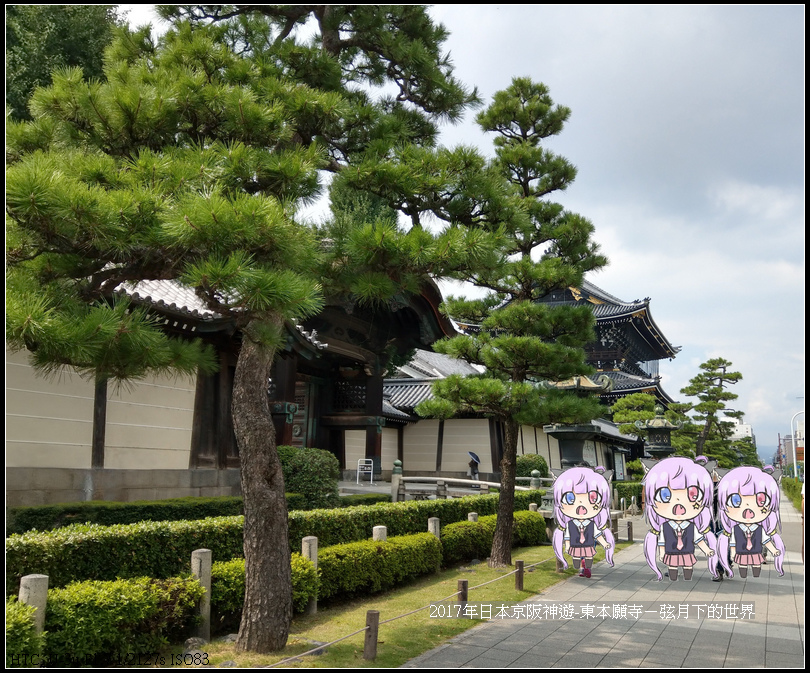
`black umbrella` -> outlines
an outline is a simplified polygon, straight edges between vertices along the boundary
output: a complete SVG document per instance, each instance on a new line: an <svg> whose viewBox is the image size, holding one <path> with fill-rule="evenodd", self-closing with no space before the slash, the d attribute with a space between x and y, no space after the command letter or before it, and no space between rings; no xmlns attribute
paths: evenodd
<svg viewBox="0 0 810 673"><path fill-rule="evenodd" d="M478 457L476 453L472 452L468 452L468 454L476 463L480 464L481 462L480 458Z"/></svg>

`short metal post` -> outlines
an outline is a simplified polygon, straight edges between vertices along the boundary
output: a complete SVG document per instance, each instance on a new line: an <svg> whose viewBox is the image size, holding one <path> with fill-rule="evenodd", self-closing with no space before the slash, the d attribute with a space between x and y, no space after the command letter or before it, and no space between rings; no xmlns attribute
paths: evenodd
<svg viewBox="0 0 810 673"><path fill-rule="evenodd" d="M524 579L524 560L516 560L515 563L516 570L515 577L515 590L519 591L523 591Z"/></svg>
<svg viewBox="0 0 810 673"><path fill-rule="evenodd" d="M366 660L375 660L377 653L378 630L379 624L379 611L373 610L367 611L366 626L363 658Z"/></svg>

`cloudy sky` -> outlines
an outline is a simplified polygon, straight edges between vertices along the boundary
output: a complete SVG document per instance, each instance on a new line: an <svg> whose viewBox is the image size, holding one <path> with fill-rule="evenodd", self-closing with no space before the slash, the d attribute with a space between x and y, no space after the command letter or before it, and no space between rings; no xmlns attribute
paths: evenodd
<svg viewBox="0 0 810 673"><path fill-rule="evenodd" d="M459 80L477 88L486 103L514 77L527 76L548 86L555 102L571 108L572 115L564 131L548 146L578 166L578 180L556 199L568 209L589 218L611 265L588 280L625 301L651 297L651 315L670 342L683 348L674 360L660 363L663 389L678 401L689 401L679 392L709 358L724 357L744 376L733 389L740 397L728 406L746 413L763 456L773 456L778 435L791 434L791 417L804 408L804 96L804 6L438 5L430 13L451 32L447 43ZM492 141L479 131L471 114L461 123L443 131L444 145L473 144L490 154ZM150 20L143 7L122 5L136 24Z"/></svg>

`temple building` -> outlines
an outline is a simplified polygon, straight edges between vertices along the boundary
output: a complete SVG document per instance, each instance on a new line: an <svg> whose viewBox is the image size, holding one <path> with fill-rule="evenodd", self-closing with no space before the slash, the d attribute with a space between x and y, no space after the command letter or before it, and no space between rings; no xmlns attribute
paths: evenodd
<svg viewBox="0 0 810 673"><path fill-rule="evenodd" d="M197 495L227 495L239 493L239 458L229 410L240 336L232 321L208 311L192 291L166 281L153 281L118 289L159 316L166 331L176 336L200 337L215 348L221 366L217 374L188 377L150 376L118 386L88 381L68 371L54 380L36 376L25 353L7 353L6 460L8 506L89 500L135 500ZM343 470L353 473L359 460L372 459L376 472L385 478L398 458L406 475L466 476L471 452L478 456L481 479L496 478L503 449L503 433L495 419L472 417L443 420L419 418L413 409L431 394L432 382L453 373L476 374L476 367L430 351L435 340L456 334L455 325L438 311L441 294L432 282L418 295L400 296L373 310L340 297L329 299L319 316L286 327L286 341L277 356L268 389L278 444L322 448L335 454ZM549 302L588 302L597 318L597 340L587 348L587 358L598 374L553 384L575 390L599 392L606 405L625 393L648 392L665 405L673 400L661 389L657 363L679 352L663 336L649 314L649 301L623 302L588 283L546 297ZM638 438L620 434L606 416L579 426L521 427L517 454L542 454L551 468L562 468L582 461L612 469L620 480Z"/></svg>

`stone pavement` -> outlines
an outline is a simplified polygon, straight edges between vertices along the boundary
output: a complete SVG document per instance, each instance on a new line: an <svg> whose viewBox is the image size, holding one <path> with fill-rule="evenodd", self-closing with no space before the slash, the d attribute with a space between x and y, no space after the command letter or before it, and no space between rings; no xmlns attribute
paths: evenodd
<svg viewBox="0 0 810 673"><path fill-rule="evenodd" d="M617 553L613 569L604 562L595 565L592 578L574 576L549 588L526 603L633 605L642 603L655 610L640 619L584 618L565 620L494 619L486 621L450 641L404 664L401 668L633 668L804 668L805 641L804 568L801 556L802 534L801 516L783 496L781 504L782 534L787 549L782 578L777 574L770 557L759 578L740 578L734 565L734 578L712 583L704 557L700 552L692 581L657 580L644 559L641 541L648 530L640 516L619 520L619 539L626 540L626 521L633 521L635 544ZM698 604L754 603L753 619L713 619L696 617ZM686 619L661 619L660 606L673 605L676 617L680 606L688 605L690 613ZM476 601L472 592L469 601Z"/></svg>

